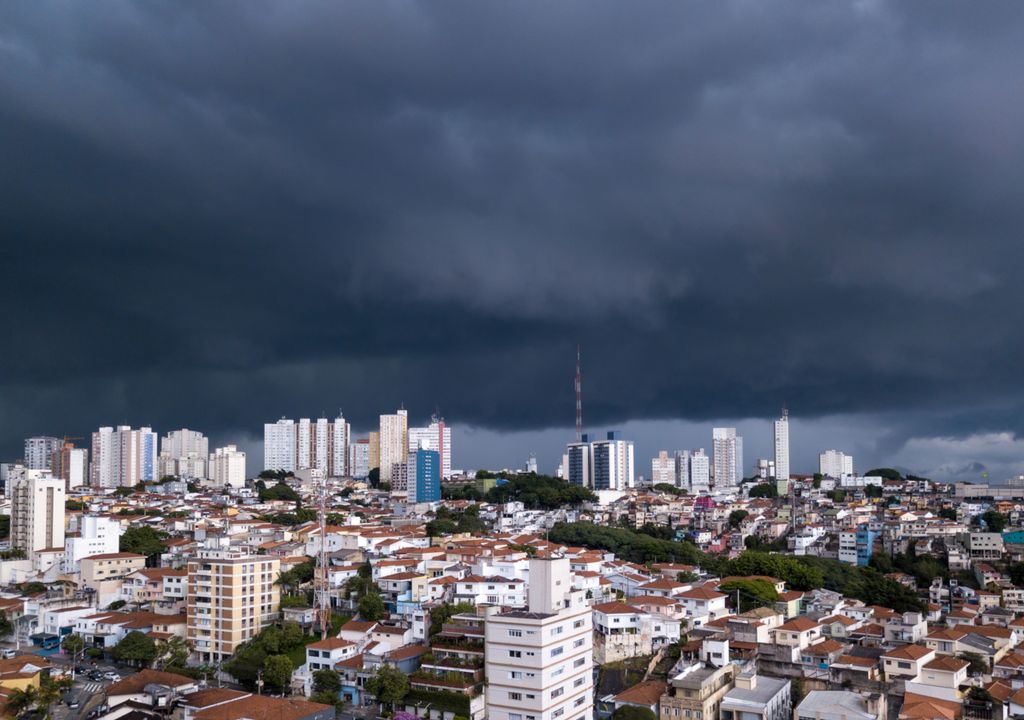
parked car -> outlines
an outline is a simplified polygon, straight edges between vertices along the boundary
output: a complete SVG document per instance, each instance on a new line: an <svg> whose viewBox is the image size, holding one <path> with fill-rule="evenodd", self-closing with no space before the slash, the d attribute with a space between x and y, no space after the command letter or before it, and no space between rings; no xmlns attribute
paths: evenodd
<svg viewBox="0 0 1024 720"><path fill-rule="evenodd" d="M113 682L120 681L121 677L117 672L109 671L104 674L104 678Z"/></svg>
<svg viewBox="0 0 1024 720"><path fill-rule="evenodd" d="M0 656L4 659L8 659L16 657L17 653L16 649L10 648L5 648L0 652Z"/></svg>

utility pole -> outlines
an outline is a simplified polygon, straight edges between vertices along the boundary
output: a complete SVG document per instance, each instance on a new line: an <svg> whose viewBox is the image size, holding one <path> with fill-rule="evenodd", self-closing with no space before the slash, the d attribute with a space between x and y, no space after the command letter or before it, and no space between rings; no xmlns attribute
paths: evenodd
<svg viewBox="0 0 1024 720"><path fill-rule="evenodd" d="M581 390L581 348L578 344L577 351L577 360L575 380L576 408L576 443L582 442L582 413Z"/></svg>

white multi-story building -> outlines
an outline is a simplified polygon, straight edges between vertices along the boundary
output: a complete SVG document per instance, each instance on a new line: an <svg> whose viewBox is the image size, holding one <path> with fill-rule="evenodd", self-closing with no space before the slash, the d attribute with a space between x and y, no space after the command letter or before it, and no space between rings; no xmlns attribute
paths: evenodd
<svg viewBox="0 0 1024 720"><path fill-rule="evenodd" d="M742 437L738 436L735 428L723 428L713 428L713 457L715 490L728 492L737 488L743 477L743 460Z"/></svg>
<svg viewBox="0 0 1024 720"><path fill-rule="evenodd" d="M160 454L158 461L160 477L173 476L186 478L205 479L208 475L207 461L209 453L208 440L202 433L186 429L182 429L170 432L161 439Z"/></svg>
<svg viewBox="0 0 1024 720"><path fill-rule="evenodd" d="M789 481L790 477L789 425L787 409L783 408L782 416L774 422L774 446L775 476L777 480Z"/></svg>
<svg viewBox="0 0 1024 720"><path fill-rule="evenodd" d="M370 441L366 438L358 440L350 445L350 453L349 474L354 478L365 478L368 474L370 469Z"/></svg>
<svg viewBox="0 0 1024 720"><path fill-rule="evenodd" d="M329 427L329 432L331 437L330 454L330 475L334 477L347 477L352 475L349 459L349 452L351 433L351 426L340 413Z"/></svg>
<svg viewBox="0 0 1024 720"><path fill-rule="evenodd" d="M268 423L264 425L264 469L293 472L297 469L296 458L296 428L294 420L282 418L274 423Z"/></svg>
<svg viewBox="0 0 1024 720"><path fill-rule="evenodd" d="M60 451L63 445L63 439L49 436L38 436L25 439L24 444L24 466L29 469L44 469L53 470L53 460L54 454Z"/></svg>
<svg viewBox="0 0 1024 720"><path fill-rule="evenodd" d="M381 481L390 483L393 492L406 492L406 463L408 451L408 415L406 409L401 409L393 414L380 414L379 429L379 444L380 448L379 463L379 476Z"/></svg>
<svg viewBox="0 0 1024 720"><path fill-rule="evenodd" d="M662 450L652 461L651 472L651 484L655 485L660 484L670 484L674 486L677 484L677 459L669 455L667 451Z"/></svg>
<svg viewBox="0 0 1024 720"><path fill-rule="evenodd" d="M677 487L686 489L690 489L691 467L691 452L686 450L676 452L675 457L675 474Z"/></svg>
<svg viewBox="0 0 1024 720"><path fill-rule="evenodd" d="M92 448L91 485L103 487L133 486L141 482L152 482L158 478L157 434L149 427L142 427L136 430L128 426L115 427L102 427L92 434Z"/></svg>
<svg viewBox="0 0 1024 720"><path fill-rule="evenodd" d="M309 418L300 418L297 423L296 428L296 470L315 467L314 461L315 455L313 451L313 438L312 425Z"/></svg>
<svg viewBox="0 0 1024 720"><path fill-rule="evenodd" d="M573 590L569 558L564 557L544 557L530 559L528 605L526 609L488 615L485 627L485 651L488 717L492 720L590 720L593 715L593 686L592 613L582 590Z"/></svg>
<svg viewBox="0 0 1024 720"><path fill-rule="evenodd" d="M851 455L847 455L841 451L834 449L829 449L819 455L819 473L825 477L840 479L846 476L854 474L853 463L853 459Z"/></svg>
<svg viewBox="0 0 1024 720"><path fill-rule="evenodd" d="M83 515L78 522L79 531L77 536L66 536L64 542L64 549L63 572L72 574L79 572L81 559L96 555L115 553L119 552L119 539L123 531L119 522L112 517L96 515Z"/></svg>
<svg viewBox="0 0 1024 720"><path fill-rule="evenodd" d="M64 549L65 531L65 510L66 484L63 478L55 477L47 470L22 468L11 481L11 510L10 547L23 550L29 559L34 559L37 552L57 548Z"/></svg>
<svg viewBox="0 0 1024 720"><path fill-rule="evenodd" d="M244 487L246 476L246 455L244 451L239 451L235 445L229 445L216 449L209 457L209 477L216 486Z"/></svg>
<svg viewBox="0 0 1024 720"><path fill-rule="evenodd" d="M709 494L711 485L710 480L710 459L705 453L704 449L700 448L689 456L690 474L690 482L689 486L691 494L696 495L702 493Z"/></svg>
<svg viewBox="0 0 1024 720"><path fill-rule="evenodd" d="M408 451L413 452L419 449L433 450L439 453L441 466L442 478L447 478L451 476L451 428L445 424L444 419L433 416L429 427L412 427L408 429Z"/></svg>

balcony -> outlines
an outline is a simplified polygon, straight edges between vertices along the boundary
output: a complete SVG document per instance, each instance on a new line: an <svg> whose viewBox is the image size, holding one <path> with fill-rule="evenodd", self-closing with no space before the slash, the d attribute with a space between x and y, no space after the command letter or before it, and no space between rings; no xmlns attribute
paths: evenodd
<svg viewBox="0 0 1024 720"><path fill-rule="evenodd" d="M467 676L458 672L437 672L420 670L410 674L410 688L425 690L441 690L458 693L469 696L479 695L482 691L482 685L477 677Z"/></svg>

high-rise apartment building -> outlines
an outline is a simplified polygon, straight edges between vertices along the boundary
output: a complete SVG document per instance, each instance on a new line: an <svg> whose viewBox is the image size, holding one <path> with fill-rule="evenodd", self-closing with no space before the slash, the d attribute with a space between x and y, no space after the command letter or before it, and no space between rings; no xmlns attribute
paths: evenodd
<svg viewBox="0 0 1024 720"><path fill-rule="evenodd" d="M838 479L854 474L853 463L853 457L835 449L829 449L819 455L819 471L822 476Z"/></svg>
<svg viewBox="0 0 1024 720"><path fill-rule="evenodd" d="M781 417L774 422L774 432L773 436L774 446L775 476L777 480L786 481L790 479L789 425L788 412L784 407Z"/></svg>
<svg viewBox="0 0 1024 720"><path fill-rule="evenodd" d="M690 468L690 452L686 450L676 452L674 457L676 482L677 487L689 490L691 473Z"/></svg>
<svg viewBox="0 0 1024 720"><path fill-rule="evenodd" d="M372 431L368 433L369 452L368 453L368 464L370 469L380 468L380 433L377 431Z"/></svg>
<svg viewBox="0 0 1024 720"><path fill-rule="evenodd" d="M589 441L589 435L583 434L580 442L568 443L566 457L567 467L563 469L569 482L596 490L625 490L635 485L634 450L633 442L619 439L615 432L608 432L606 439Z"/></svg>
<svg viewBox="0 0 1024 720"><path fill-rule="evenodd" d="M360 438L350 445L350 459L349 468L351 477L359 479L366 478L371 468L370 459L370 440L367 438Z"/></svg>
<svg viewBox="0 0 1024 720"><path fill-rule="evenodd" d="M279 612L280 590L275 583L280 569L280 558L266 555L248 555L237 551L214 549L204 549L188 562L188 587L186 609L186 637L193 645L200 662L214 664L231 657L241 645L259 634L262 629L276 620Z"/></svg>
<svg viewBox="0 0 1024 720"><path fill-rule="evenodd" d="M66 484L63 478L56 477L48 470L22 468L11 480L11 510L10 547L23 550L29 559L34 559L35 553L56 548L63 549L65 538L65 512Z"/></svg>
<svg viewBox="0 0 1024 720"><path fill-rule="evenodd" d="M246 476L246 453L238 450L236 445L228 445L217 449L209 457L209 479L217 486L244 487Z"/></svg>
<svg viewBox="0 0 1024 720"><path fill-rule="evenodd" d="M64 479L69 490L87 483L89 479L88 451L84 448L76 448L72 442L64 442L60 450L53 455L53 465L52 469L54 476Z"/></svg>
<svg viewBox="0 0 1024 720"><path fill-rule="evenodd" d="M38 436L25 439L24 444L24 466L29 469L46 470L53 470L53 455L58 453L63 445L63 439L49 436Z"/></svg>
<svg viewBox="0 0 1024 720"><path fill-rule="evenodd" d="M408 452L408 415L406 410L400 409L394 414L380 414L379 432L380 452L380 480L391 484L392 492L403 492L407 491L406 482L406 460Z"/></svg>
<svg viewBox="0 0 1024 720"><path fill-rule="evenodd" d="M583 434L580 442L568 443L567 452L563 465L566 480L573 484L588 488L593 488L591 476L591 447L587 435Z"/></svg>
<svg viewBox="0 0 1024 720"><path fill-rule="evenodd" d="M663 450L659 452L658 456L652 459L651 475L650 477L652 485L663 484L670 484L674 486L677 484L677 459L669 455L668 451Z"/></svg>
<svg viewBox="0 0 1024 720"><path fill-rule="evenodd" d="M209 476L207 466L209 451L209 441L202 433L186 429L170 431L161 440L158 462L158 473L159 477L170 476L194 479L205 479Z"/></svg>
<svg viewBox="0 0 1024 720"><path fill-rule="evenodd" d="M283 417L275 423L264 425L264 469L292 471L318 469L330 477L341 477L348 474L348 459L349 424L340 416L333 421L323 418L312 421L306 417L296 421Z"/></svg>
<svg viewBox="0 0 1024 720"><path fill-rule="evenodd" d="M689 459L690 471L690 494L697 495L702 493L706 494L710 492L711 485L710 480L710 459L705 453L704 449L701 448L690 455Z"/></svg>
<svg viewBox="0 0 1024 720"><path fill-rule="evenodd" d="M433 450L439 453L442 471L442 477L447 478L451 476L451 428L445 424L444 419L434 416L429 426L425 427L412 427L408 429L408 443L410 452L422 448Z"/></svg>
<svg viewBox="0 0 1024 720"><path fill-rule="evenodd" d="M735 428L713 428L713 452L714 482L716 491L728 491L737 489L743 478L742 437L738 436Z"/></svg>
<svg viewBox="0 0 1024 720"><path fill-rule="evenodd" d="M441 498L441 466L440 455L436 450L421 448L408 454L408 461L407 476L409 480L408 497L408 502L413 503L439 502Z"/></svg>
<svg viewBox="0 0 1024 720"><path fill-rule="evenodd" d="M151 482L158 479L157 436L148 426L135 430L128 426L119 426L115 429L111 427L102 427L92 434L92 463L90 472L92 485L102 487L133 486L141 482Z"/></svg>
<svg viewBox="0 0 1024 720"><path fill-rule="evenodd" d="M525 716L543 720L589 720L593 715L593 667L591 610L582 590L573 590L569 559L565 557L531 558L529 565L528 608L489 614L485 624L485 656L488 717L492 720L522 720Z"/></svg>

